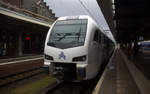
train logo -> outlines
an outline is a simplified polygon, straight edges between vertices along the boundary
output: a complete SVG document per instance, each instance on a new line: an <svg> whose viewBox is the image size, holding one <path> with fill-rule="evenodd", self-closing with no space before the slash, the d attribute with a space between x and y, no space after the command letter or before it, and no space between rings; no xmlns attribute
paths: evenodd
<svg viewBox="0 0 150 94"><path fill-rule="evenodd" d="M59 55L59 59L64 58L62 59L66 60L66 57L63 51L61 51L61 53Z"/></svg>

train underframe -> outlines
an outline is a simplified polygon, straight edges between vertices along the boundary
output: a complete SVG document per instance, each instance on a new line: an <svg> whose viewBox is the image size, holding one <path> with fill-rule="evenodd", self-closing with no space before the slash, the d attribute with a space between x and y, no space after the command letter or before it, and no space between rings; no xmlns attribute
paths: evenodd
<svg viewBox="0 0 150 94"><path fill-rule="evenodd" d="M67 80L73 81L86 80L86 67L81 66L83 67L76 66L78 65L75 63L64 63L52 62L50 67L52 68L49 68L53 70L50 71L50 75L51 73L52 75L53 76L60 80L66 80L69 81Z"/></svg>

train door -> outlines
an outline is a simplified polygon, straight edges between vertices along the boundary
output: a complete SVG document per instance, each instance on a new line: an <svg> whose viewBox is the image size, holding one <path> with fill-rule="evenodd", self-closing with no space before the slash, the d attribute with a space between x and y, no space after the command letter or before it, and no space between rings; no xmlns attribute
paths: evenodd
<svg viewBox="0 0 150 94"><path fill-rule="evenodd" d="M98 62L101 66L102 62L102 55L103 51L102 46L102 34L99 30L99 38L98 42L99 42L98 55Z"/></svg>
<svg viewBox="0 0 150 94"><path fill-rule="evenodd" d="M91 75L95 76L97 73L99 69L98 60L99 46L98 39L99 35L98 31L95 31L94 34L93 38L90 44L91 48L90 46L90 54L89 52L90 56L89 54L90 64L89 62L90 66L89 64L90 67L90 70L93 70L89 72L91 72Z"/></svg>
<svg viewBox="0 0 150 94"><path fill-rule="evenodd" d="M108 58L108 54L109 50L108 45L109 41L108 43L108 38L104 35L102 35L102 48L103 52L102 55L103 61L101 62L105 63L106 63L106 62Z"/></svg>

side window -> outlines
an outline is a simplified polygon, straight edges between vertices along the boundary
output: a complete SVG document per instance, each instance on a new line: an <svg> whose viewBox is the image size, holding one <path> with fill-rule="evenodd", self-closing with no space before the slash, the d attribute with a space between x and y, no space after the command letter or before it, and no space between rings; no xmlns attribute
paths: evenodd
<svg viewBox="0 0 150 94"><path fill-rule="evenodd" d="M105 38L104 34L101 34L101 42L104 49L105 43L104 38Z"/></svg>
<svg viewBox="0 0 150 94"><path fill-rule="evenodd" d="M101 42L101 32L99 32L99 45Z"/></svg>
<svg viewBox="0 0 150 94"><path fill-rule="evenodd" d="M98 31L95 31L94 37L93 40L94 41L98 42Z"/></svg>

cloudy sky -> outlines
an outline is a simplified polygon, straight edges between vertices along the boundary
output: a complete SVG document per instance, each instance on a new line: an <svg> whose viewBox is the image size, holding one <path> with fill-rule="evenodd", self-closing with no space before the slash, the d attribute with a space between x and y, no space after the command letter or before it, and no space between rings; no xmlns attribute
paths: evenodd
<svg viewBox="0 0 150 94"><path fill-rule="evenodd" d="M97 0L44 0L47 4L53 11L57 17L64 16L80 15L91 15L89 16L94 17L94 21L95 19L100 28L104 30L108 30L109 28L106 22L100 9L96 1ZM88 11L82 6L84 5L88 10ZM83 4L83 5L79 2L81 1ZM90 13L87 12L89 11Z"/></svg>

